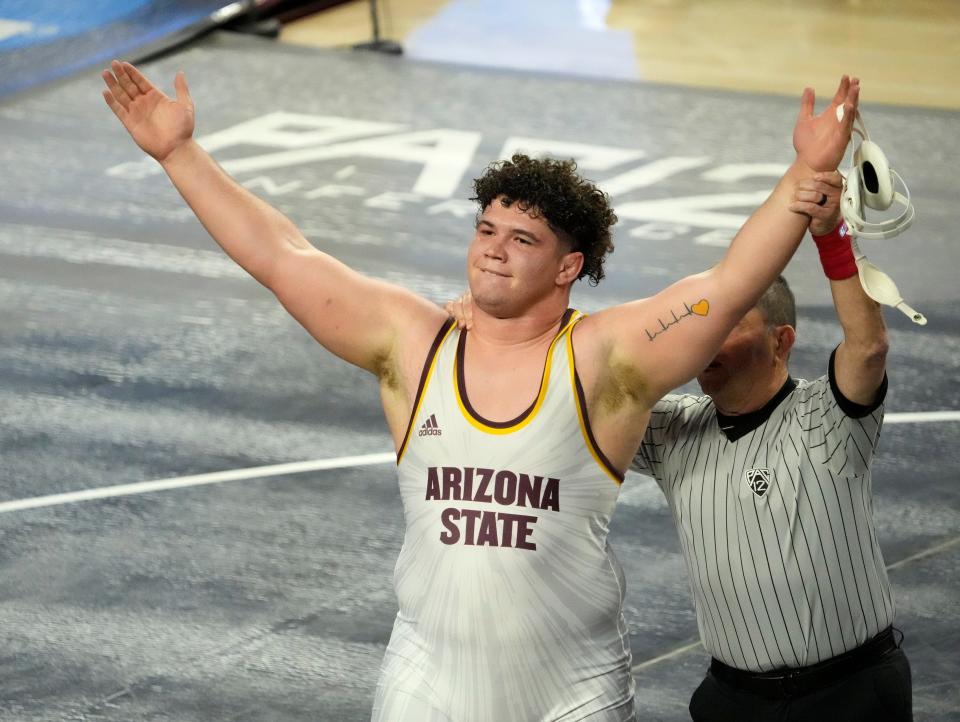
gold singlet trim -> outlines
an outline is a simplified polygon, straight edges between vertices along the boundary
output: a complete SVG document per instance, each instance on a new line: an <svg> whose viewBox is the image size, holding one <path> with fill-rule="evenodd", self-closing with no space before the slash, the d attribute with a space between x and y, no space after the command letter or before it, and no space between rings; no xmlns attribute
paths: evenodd
<svg viewBox="0 0 960 722"><path fill-rule="evenodd" d="M465 378L461 374L459 353L454 357L453 382L458 405L465 419L477 429L486 433L498 435L513 433L525 427L535 418L543 403L548 388L553 355L556 344L581 316L579 312L568 309L561 322L561 327L548 349L543 373L537 397L533 404L517 418L509 422L496 424L480 417L472 408L466 396L465 388L461 389L460 381L463 377L465 387Z"/></svg>

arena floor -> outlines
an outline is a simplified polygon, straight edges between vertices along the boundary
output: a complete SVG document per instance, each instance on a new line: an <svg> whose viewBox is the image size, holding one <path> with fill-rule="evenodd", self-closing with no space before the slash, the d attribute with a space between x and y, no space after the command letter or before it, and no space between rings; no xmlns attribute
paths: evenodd
<svg viewBox="0 0 960 722"><path fill-rule="evenodd" d="M373 379L328 355L253 281L217 250L158 168L143 159L101 100L97 73L87 73L0 104L0 323L0 718L14 722L49 720L365 720L396 607L391 577L403 530L392 452ZM489 163L517 147L575 156L586 174L611 191L621 219L606 281L575 292L575 306L587 311L648 294L719 259L729 239L788 163L796 99L775 95L440 63L296 46L218 32L142 69L168 89L176 70L185 70L198 106L199 136L233 175L293 218L313 242L362 272L414 288L439 303L461 292L473 214L469 182ZM870 104L866 82L863 107L869 130L910 185L919 214L910 233L863 248L930 322L922 328L888 308L891 345L887 417L874 474L876 520L913 669L915 719L936 722L960 719L960 484L960 323L952 146L959 126L957 110ZM661 494L652 480L630 473L614 519L611 543L625 568L639 719L680 722L705 666L678 541ZM840 333L814 251L806 244L786 271L800 306L794 376L820 376Z"/></svg>

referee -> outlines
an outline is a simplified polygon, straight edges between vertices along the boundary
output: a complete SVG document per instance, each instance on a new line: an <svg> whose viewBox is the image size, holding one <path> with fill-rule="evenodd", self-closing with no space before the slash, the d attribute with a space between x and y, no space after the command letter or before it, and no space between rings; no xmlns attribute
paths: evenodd
<svg viewBox="0 0 960 722"><path fill-rule="evenodd" d="M893 629L894 603L873 523L870 465L882 425L887 380L885 370L887 335L879 306L864 294L839 210L840 176L836 174L829 195L802 185L795 200L804 202L844 336L829 359L828 374L813 381L794 380L786 367L795 338L795 302L785 280L779 278L727 338L713 362L697 377L704 395L669 395L657 404L632 468L655 477L665 494L678 529L692 589L702 644L713 657L706 677L691 697L690 712L694 721L874 722L912 720L910 666L900 646L902 634Z"/></svg>

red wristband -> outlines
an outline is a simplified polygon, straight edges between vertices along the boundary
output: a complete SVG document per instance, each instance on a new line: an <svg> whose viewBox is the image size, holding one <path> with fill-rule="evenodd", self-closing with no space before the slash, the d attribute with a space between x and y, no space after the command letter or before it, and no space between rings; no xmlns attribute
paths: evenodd
<svg viewBox="0 0 960 722"><path fill-rule="evenodd" d="M858 271L851 245L848 227L842 220L835 229L826 235L818 236L811 234L818 248L820 259L825 275L832 280L843 280L857 275Z"/></svg>

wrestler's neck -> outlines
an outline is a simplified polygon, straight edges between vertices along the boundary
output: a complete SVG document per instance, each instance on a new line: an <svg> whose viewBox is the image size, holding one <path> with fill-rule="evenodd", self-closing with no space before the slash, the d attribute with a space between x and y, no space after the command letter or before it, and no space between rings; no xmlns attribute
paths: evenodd
<svg viewBox="0 0 960 722"><path fill-rule="evenodd" d="M733 376L721 389L714 390L710 395L716 409L727 416L743 415L762 409L776 396L788 379L788 370L786 366L778 364L775 368L760 376L752 377L748 375Z"/></svg>
<svg viewBox="0 0 960 722"><path fill-rule="evenodd" d="M558 295L524 308L489 307L474 300L472 326L469 332L472 341L486 346L506 348L525 348L551 342L559 330L560 323L569 304L569 295L563 296Z"/></svg>

